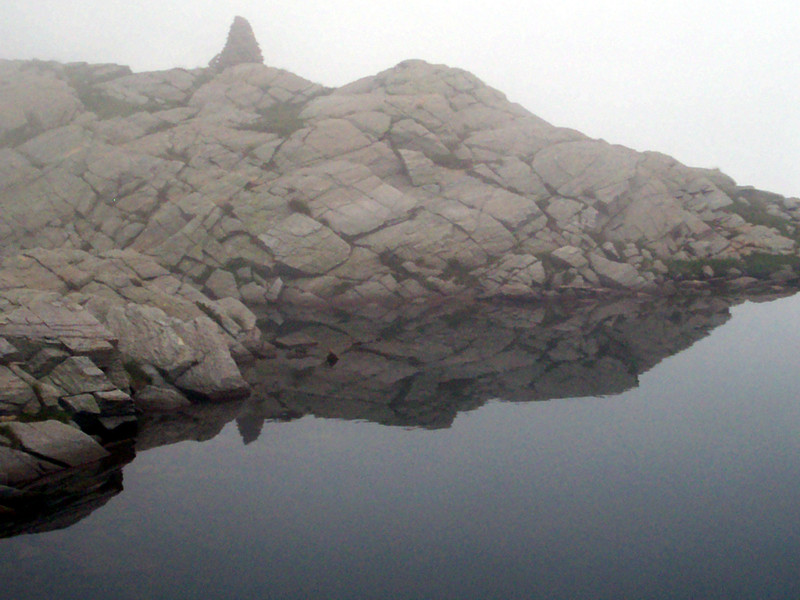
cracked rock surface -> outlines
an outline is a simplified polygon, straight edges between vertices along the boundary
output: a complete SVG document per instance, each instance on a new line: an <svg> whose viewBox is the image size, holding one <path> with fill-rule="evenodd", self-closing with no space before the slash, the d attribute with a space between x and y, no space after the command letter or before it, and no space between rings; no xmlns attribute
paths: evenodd
<svg viewBox="0 0 800 600"><path fill-rule="evenodd" d="M684 266L707 266L703 278L733 278L749 271L748 256L769 255L779 257L772 269L788 280L797 258L800 201L740 186L719 171L691 168L657 152L635 152L541 120L465 71L415 60L333 90L255 60L221 68L135 73L116 65L65 64L37 61L0 61L0 145L0 257L36 248L79 250L97 254L113 250L135 250L214 298L233 297L251 304L409 299L463 294L534 297L567 289L647 290L688 274Z"/></svg>

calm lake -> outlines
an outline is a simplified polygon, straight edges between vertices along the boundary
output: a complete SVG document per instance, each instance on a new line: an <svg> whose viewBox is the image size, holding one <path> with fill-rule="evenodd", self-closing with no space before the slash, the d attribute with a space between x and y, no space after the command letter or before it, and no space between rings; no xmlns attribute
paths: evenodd
<svg viewBox="0 0 800 600"><path fill-rule="evenodd" d="M406 320L403 326L381 326L377 338L352 318L318 324L279 318L296 365L266 367L259 401L175 420L164 419L143 428L134 459L122 469L124 488L69 528L0 539L0 597L8 599L334 598L451 599L574 598L799 598L800 582L800 295L767 302L722 306L703 301L699 305L580 308L581 316L519 308ZM336 355L323 366L298 336L325 337L321 357ZM359 335L370 342L347 345L341 339ZM450 355L435 348L457 348Z"/></svg>

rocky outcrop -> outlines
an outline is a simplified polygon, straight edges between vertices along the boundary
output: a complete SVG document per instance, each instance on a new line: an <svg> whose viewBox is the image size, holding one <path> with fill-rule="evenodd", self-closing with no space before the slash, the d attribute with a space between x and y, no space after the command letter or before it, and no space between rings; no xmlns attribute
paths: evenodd
<svg viewBox="0 0 800 600"><path fill-rule="evenodd" d="M7 449L3 450L0 472L15 472L14 480L39 477L57 468L73 467L83 463L45 453L40 446L26 443L27 435L62 441L64 451L78 443L77 461L92 462L99 458L87 449L98 445L87 433L105 442L135 435L139 412L175 410L188 406L189 398L216 401L245 397L250 393L234 358L243 364L265 354L269 348L261 339L255 317L240 301L230 298L217 302L176 279L155 262L131 250L105 252L94 256L79 250L64 252L34 250L0 261L0 405L0 420L6 421ZM47 431L40 431L39 422L49 422ZM72 425L61 425L53 418Z"/></svg>
<svg viewBox="0 0 800 600"><path fill-rule="evenodd" d="M216 301L182 283L153 261L133 251L111 251L94 256L82 251L63 253L35 249L0 262L5 278L0 287L0 337L8 347L5 362L28 370L38 383L46 382L70 396L104 392L117 388L127 392L131 384L128 370L152 370L154 375L142 374L148 386L155 375L167 391L174 387L195 396L216 400L248 394L233 356L243 362L265 352L255 317L240 301L232 298ZM17 384L13 372L0 372L9 382L3 406L37 412L37 403ZM95 365L110 375L107 380L102 373L93 376Z"/></svg>
<svg viewBox="0 0 800 600"><path fill-rule="evenodd" d="M216 405L208 410L236 418L245 443L256 438L264 418L292 418L306 413L429 427L447 426L456 414L495 396L521 400L618 392L636 384L636 375L670 351L702 335L705 326L675 318L674 305L632 303L631 296L679 287L788 288L798 283L800 201L741 186L718 171L690 168L660 153L641 153L544 122L465 71L414 60L334 90L265 64L248 23L237 16L224 49L206 69L135 73L119 65L0 60L0 474L16 499L36 479L86 467L101 480L108 475L104 446L148 422L162 425L140 440L143 448L173 439L211 435L222 425L183 421L195 402L240 399L255 389L257 398L244 413ZM506 304L473 304L468 298L572 299L609 292L626 299L605 306L543 304L516 310ZM363 307L357 312L303 312L308 304ZM267 343L248 304L269 318ZM706 308L711 322L725 315L712 301ZM660 331L663 349L650 338Z"/></svg>
<svg viewBox="0 0 800 600"><path fill-rule="evenodd" d="M570 291L649 291L683 280L730 281L742 276L796 280L800 201L738 186L719 171L690 168L654 151L641 153L548 124L462 70L411 60L333 91L255 60L218 69L132 74L120 66L3 61L3 159L0 163L0 254L8 257L28 248L81 249L93 254L122 249L137 251L217 300L228 296L251 304L354 302L462 295L539 297ZM27 100L40 88L48 103Z"/></svg>

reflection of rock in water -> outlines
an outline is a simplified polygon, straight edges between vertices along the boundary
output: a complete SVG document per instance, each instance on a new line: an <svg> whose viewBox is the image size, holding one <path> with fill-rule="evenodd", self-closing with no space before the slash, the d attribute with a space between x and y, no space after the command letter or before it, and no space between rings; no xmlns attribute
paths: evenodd
<svg viewBox="0 0 800 600"><path fill-rule="evenodd" d="M257 363L246 373L256 392L248 401L196 405L173 412L142 416L134 448L137 452L186 440L209 441L234 419L245 445L258 439L266 420L290 420L308 414L324 417L367 420L389 425L435 428L449 427L458 412L473 409L492 398L519 401L616 394L638 385L638 377L661 360L691 345L729 318L729 307L736 302L715 297L636 300L533 305L479 304L464 306L419 306L398 310L361 309L354 313L293 310L272 317L272 326L279 357ZM103 504L122 489L121 466L132 459L133 451L118 453L92 467L59 472L18 490L0 486L0 537L56 529L75 523Z"/></svg>
<svg viewBox="0 0 800 600"><path fill-rule="evenodd" d="M235 419L243 408L242 400L216 404L197 404L176 411L146 414L140 419L139 433L136 439L136 451L141 452L153 448L190 440L195 441L205 441L210 440L217 436L226 424Z"/></svg>
<svg viewBox="0 0 800 600"><path fill-rule="evenodd" d="M260 398L270 398L290 412L335 418L362 419L391 425L432 427L448 427L458 412L473 409L491 398L520 401L617 394L638 385L638 376L666 357L684 349L729 318L729 306L737 302L713 297L596 301L518 305L490 303L461 306L420 306L397 310L344 312L286 309L277 320L276 345L283 350L278 359L259 362L247 375ZM337 357L336 368L330 368L328 357L331 353Z"/></svg>
<svg viewBox="0 0 800 600"><path fill-rule="evenodd" d="M105 504L123 489L122 467L134 458L133 448L129 444L117 446L109 458L86 466L56 472L19 489L0 486L0 538L29 533L39 533L66 528L81 520Z"/></svg>
<svg viewBox="0 0 800 600"><path fill-rule="evenodd" d="M237 428L245 445L249 444L257 440L261 433L266 418L255 415L243 415L236 418Z"/></svg>

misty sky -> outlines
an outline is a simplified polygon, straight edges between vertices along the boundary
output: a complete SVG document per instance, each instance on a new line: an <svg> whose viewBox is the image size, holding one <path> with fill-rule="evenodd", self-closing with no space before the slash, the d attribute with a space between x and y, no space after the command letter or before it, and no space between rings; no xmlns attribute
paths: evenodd
<svg viewBox="0 0 800 600"><path fill-rule="evenodd" d="M642 150L663 151L692 166L719 167L742 185L752 185L787 195L800 196L800 9L795 0L667 0L545 1L533 0L341 0L337 2L307 0L0 0L0 58L23 59L32 58L129 64L135 71L204 66L222 47L234 15L245 16L254 28L267 64L286 69L324 85L336 86L376 73L411 57L467 69L534 113L556 125L575 128L591 136Z"/></svg>

